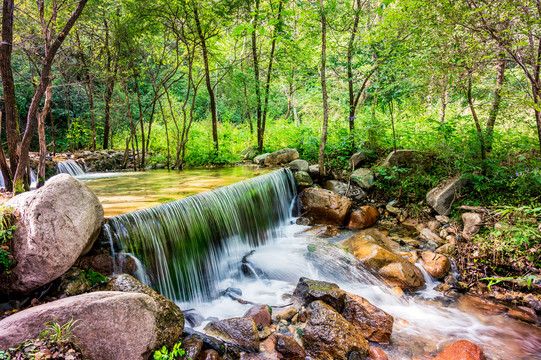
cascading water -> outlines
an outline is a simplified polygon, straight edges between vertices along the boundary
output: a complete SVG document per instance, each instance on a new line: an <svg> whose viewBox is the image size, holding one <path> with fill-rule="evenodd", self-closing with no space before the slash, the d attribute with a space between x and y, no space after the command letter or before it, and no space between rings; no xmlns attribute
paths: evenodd
<svg viewBox="0 0 541 360"><path fill-rule="evenodd" d="M224 187L151 208L111 218L106 226L105 234L109 234L112 243L119 245L124 252L132 253L144 264L154 287L168 298L179 301L183 300L202 301L217 295L215 283L232 276L237 269L236 265L224 266L224 260L229 264L240 263L242 256L255 247L264 243L280 225L290 218L290 205L296 192L292 175L289 170L279 170L274 172Z"/></svg>
<svg viewBox="0 0 541 360"><path fill-rule="evenodd" d="M66 161L58 162L57 165L57 174L66 173L72 176L77 176L84 175L85 173L81 166L76 162L72 160L68 160Z"/></svg>

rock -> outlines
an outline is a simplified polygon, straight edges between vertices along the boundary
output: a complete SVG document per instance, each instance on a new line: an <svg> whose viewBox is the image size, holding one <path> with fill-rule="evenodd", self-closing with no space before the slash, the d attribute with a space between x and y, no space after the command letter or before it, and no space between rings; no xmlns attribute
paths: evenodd
<svg viewBox="0 0 541 360"><path fill-rule="evenodd" d="M423 228L420 233L420 237L427 241L433 241L438 244L443 244L444 242L444 240L437 235L428 228Z"/></svg>
<svg viewBox="0 0 541 360"><path fill-rule="evenodd" d="M258 150L257 146L250 146L252 147L245 148L245 149L241 151L240 156L241 160L252 160L257 154Z"/></svg>
<svg viewBox="0 0 541 360"><path fill-rule="evenodd" d="M476 345L468 341L464 340L459 340L450 345L433 360L486 360L482 350Z"/></svg>
<svg viewBox="0 0 541 360"><path fill-rule="evenodd" d="M350 253L354 254L363 264L383 277L388 284L392 286L398 286L407 290L417 290L423 288L425 284L422 272L414 265L407 260L394 253L390 250L382 243L370 236L366 236L362 235L355 235L348 239L339 243L342 246L348 249Z"/></svg>
<svg viewBox="0 0 541 360"><path fill-rule="evenodd" d="M375 183L375 179L373 173L371 169L362 168L355 170L351 175L351 180L363 189L368 190L372 188Z"/></svg>
<svg viewBox="0 0 541 360"><path fill-rule="evenodd" d="M382 344L388 344L392 333L394 319L391 315L373 305L365 299L356 295L348 293L345 303L345 306L341 314L348 321L354 326L355 326L365 339Z"/></svg>
<svg viewBox="0 0 541 360"><path fill-rule="evenodd" d="M537 314L536 314L535 310L529 308L521 307L519 308L512 308L508 310L507 315L513 318L527 322L532 324L536 324L538 320Z"/></svg>
<svg viewBox="0 0 541 360"><path fill-rule="evenodd" d="M45 324L51 321L63 325L73 319L77 321L72 328L73 334L77 339L77 344L89 359L136 359L146 360L156 348L155 320L157 312L155 303L150 296L143 294L112 292L96 292L66 298L27 309L16 313L0 321L0 349L5 349L16 346L27 339L37 338L45 328Z"/></svg>
<svg viewBox="0 0 541 360"><path fill-rule="evenodd" d="M270 153L266 153L257 156L253 158L253 162L258 165L264 165L265 163L266 158L270 155Z"/></svg>
<svg viewBox="0 0 541 360"><path fill-rule="evenodd" d="M398 208L394 206L387 204L386 206L386 210L390 213L396 216L400 214L403 210L403 209Z"/></svg>
<svg viewBox="0 0 541 360"><path fill-rule="evenodd" d="M252 319L258 328L262 327L266 327L270 326L271 320L271 314L268 305L258 305L249 309L243 316L243 317Z"/></svg>
<svg viewBox="0 0 541 360"><path fill-rule="evenodd" d="M138 293L147 295L151 297L157 305L156 324L156 341L157 347L165 346L171 348L181 339L184 328L184 315L178 306L173 302L144 284L140 282L132 276L125 274L121 274L111 278L105 288L108 291L115 291L129 293Z"/></svg>
<svg viewBox="0 0 541 360"><path fill-rule="evenodd" d="M309 188L302 191L299 195L299 199L301 206L301 212L303 216L310 217L317 223L342 226L349 211L353 205L352 201L346 197L340 196L328 190L315 188Z"/></svg>
<svg viewBox="0 0 541 360"><path fill-rule="evenodd" d="M137 266L133 258L122 253L116 253L116 260L113 260L113 257L107 254L99 254L86 256L79 258L74 265L84 270L88 270L91 269L106 276L112 275L115 271L115 261L117 268L117 272L133 275L137 270Z"/></svg>
<svg viewBox="0 0 541 360"><path fill-rule="evenodd" d="M462 235L466 240L471 241L473 237L478 233L481 227L482 223L482 219L480 215L476 213L463 213L462 218L464 224L464 228L462 232Z"/></svg>
<svg viewBox="0 0 541 360"><path fill-rule="evenodd" d="M462 311L470 313L476 313L484 315L492 315L501 314L507 312L508 307L504 305L496 303L492 301L478 297L467 295L462 295L459 301L458 308Z"/></svg>
<svg viewBox="0 0 541 360"><path fill-rule="evenodd" d="M291 170L299 171L303 171L308 173L309 169L309 163L306 161L301 159L297 159L290 162L288 165Z"/></svg>
<svg viewBox="0 0 541 360"><path fill-rule="evenodd" d="M282 320L290 321L293 317L294 316L297 314L298 310L296 307L291 307L287 308L276 315L276 318L278 322Z"/></svg>
<svg viewBox="0 0 541 360"><path fill-rule="evenodd" d="M349 229L363 229L371 226L375 224L380 216L380 215L377 209L371 206L362 206L359 210L355 210L350 214L349 220L346 227Z"/></svg>
<svg viewBox="0 0 541 360"><path fill-rule="evenodd" d="M423 262L423 268L433 277L438 279L442 279L446 276L450 269L450 262L448 258L444 255L432 252L433 251L424 251L421 255Z"/></svg>
<svg viewBox="0 0 541 360"><path fill-rule="evenodd" d="M308 171L309 175L314 179L318 179L319 177L319 165L315 164L317 165L310 165Z"/></svg>
<svg viewBox="0 0 541 360"><path fill-rule="evenodd" d="M369 347L367 342L356 328L346 320L332 307L321 301L314 301L308 307L306 311L307 323L302 331L303 335L301 338L307 356L314 359L329 360L347 360L350 353L356 351L363 357L368 356Z"/></svg>
<svg viewBox="0 0 541 360"><path fill-rule="evenodd" d="M441 225L442 224L438 221L436 220L432 220L428 222L427 227L429 229L433 232L437 232L436 231Z"/></svg>
<svg viewBox="0 0 541 360"><path fill-rule="evenodd" d="M235 344L242 348L255 352L259 351L259 338L257 328L253 320L248 318L231 318L209 323L205 326L204 331L208 334L219 338L226 342Z"/></svg>
<svg viewBox="0 0 541 360"><path fill-rule="evenodd" d="M337 226L333 225L316 225L318 226L313 226L297 234L304 236L309 237L328 238L336 236L340 233L340 231Z"/></svg>
<svg viewBox="0 0 541 360"><path fill-rule="evenodd" d="M442 215L436 215L435 217L437 221L438 221L442 224L449 224L450 220L448 216Z"/></svg>
<svg viewBox="0 0 541 360"><path fill-rule="evenodd" d="M328 180L330 181L325 181L322 186L323 188L334 192L340 195L345 196L347 192L348 188L347 184L343 182L335 180Z"/></svg>
<svg viewBox="0 0 541 360"><path fill-rule="evenodd" d="M193 336L187 336L182 342L182 347L185 351L184 359L198 359L199 354L200 354L203 347L203 340L197 337Z"/></svg>
<svg viewBox="0 0 541 360"><path fill-rule="evenodd" d="M68 296L80 295L90 290L92 285L86 280L84 272L80 268L73 267L67 272L61 276L58 291L60 294L64 294Z"/></svg>
<svg viewBox="0 0 541 360"><path fill-rule="evenodd" d="M371 346L369 350L369 359L372 360L388 360L388 358L385 352L382 350L376 347Z"/></svg>
<svg viewBox="0 0 541 360"><path fill-rule="evenodd" d="M79 256L83 255L89 251L100 232L103 219L103 209L98 199L90 189L80 181L66 174L61 174L49 179L42 188L16 196L5 204L16 209L21 214L16 224L19 228L14 232L13 243L13 251L17 265L11 270L11 274L8 280L0 282L0 290L9 293L13 292L26 293L36 289L52 281L64 274L75 262Z"/></svg>
<svg viewBox="0 0 541 360"><path fill-rule="evenodd" d="M212 349L208 350L204 350L202 353L201 351L200 355L195 359L200 360L220 360L221 358L218 352ZM188 357L185 359L189 359ZM194 359L196 358L192 358L192 360Z"/></svg>
<svg viewBox="0 0 541 360"><path fill-rule="evenodd" d="M303 305L307 305L314 301L320 300L333 307L336 311L341 312L344 306L346 298L346 293L339 288L336 284L323 281L312 280L304 277L301 277L292 296L293 303L298 307Z"/></svg>
<svg viewBox="0 0 541 360"><path fill-rule="evenodd" d="M455 250L455 244L447 243L448 244L443 245L436 249L436 252L439 253L443 254L447 256L451 256L454 254Z"/></svg>
<svg viewBox="0 0 541 360"><path fill-rule="evenodd" d="M398 166L399 167L408 167L412 163L422 158L422 154L419 151L407 149L400 149L391 152L386 158L382 164L382 167Z"/></svg>
<svg viewBox="0 0 541 360"><path fill-rule="evenodd" d="M454 177L456 178L449 179L443 182L436 187L432 189L427 193L426 198L427 203L440 215L447 215L450 213L452 205L455 199L457 194L460 190L465 184L466 180L459 177Z"/></svg>
<svg viewBox="0 0 541 360"><path fill-rule="evenodd" d="M296 224L299 225L304 226L308 226L312 225L312 220L309 218L304 217L300 217L296 219Z"/></svg>
<svg viewBox="0 0 541 360"><path fill-rule="evenodd" d="M295 341L292 337L281 334L276 333L269 336L263 343L263 347L266 353L274 354L270 357L274 359L299 360L304 360L306 356L304 349Z"/></svg>
<svg viewBox="0 0 541 360"><path fill-rule="evenodd" d="M272 153L267 156L264 161L265 165L276 165L290 162L299 158L299 154L297 150L289 148L286 148L279 150Z"/></svg>
<svg viewBox="0 0 541 360"><path fill-rule="evenodd" d="M298 171L294 174L294 178L298 187L308 187L313 185L313 181L308 173L304 171Z"/></svg>
<svg viewBox="0 0 541 360"><path fill-rule="evenodd" d="M351 170L355 170L357 168L362 164L368 160L368 156L363 152L358 152L354 154L350 157L349 164Z"/></svg>

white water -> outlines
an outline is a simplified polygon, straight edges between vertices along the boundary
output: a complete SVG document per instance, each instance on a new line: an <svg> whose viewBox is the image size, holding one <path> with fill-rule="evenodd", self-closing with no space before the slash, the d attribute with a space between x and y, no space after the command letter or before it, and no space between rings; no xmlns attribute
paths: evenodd
<svg viewBox="0 0 541 360"><path fill-rule="evenodd" d="M398 297L382 284L374 285L367 281L358 282L344 279L342 275L332 276L308 259L307 238L295 234L307 228L296 225L287 225L280 228L279 235L256 249L247 259L267 276L259 278L240 277L236 274L216 284L222 291L230 287L241 289L243 299L251 302L277 306L289 303L288 297L293 291L299 278L303 276L314 279L336 282L342 289L364 297L393 316L395 323L390 345L383 347L389 356L394 360L409 359L427 352L432 353L440 351L452 342L461 339L469 340L481 346L489 359L496 360L520 359L525 360L541 359L541 335L538 328L527 326L503 316L479 317L462 312L454 305L445 306L433 299L442 294L432 289L438 283L424 272L427 282L427 289L410 296ZM194 309L205 318L229 318L243 315L252 305L242 304L225 295L206 302L188 302L179 304L182 309ZM219 256L224 267L230 269L240 265L242 254L247 254L252 248L235 246ZM197 328L204 327L206 321Z"/></svg>
<svg viewBox="0 0 541 360"><path fill-rule="evenodd" d="M72 176L77 176L84 175L85 173L82 167L76 162L72 160L65 160L67 161L62 161L57 163L57 174L66 173Z"/></svg>

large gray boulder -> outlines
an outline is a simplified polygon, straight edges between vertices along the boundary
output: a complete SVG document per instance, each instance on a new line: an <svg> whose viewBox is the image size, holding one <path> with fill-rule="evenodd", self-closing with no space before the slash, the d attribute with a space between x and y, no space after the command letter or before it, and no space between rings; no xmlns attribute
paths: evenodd
<svg viewBox="0 0 541 360"><path fill-rule="evenodd" d="M258 165L264 165L265 159L271 154L269 153L265 153L260 155L259 155L253 158L253 162Z"/></svg>
<svg viewBox="0 0 541 360"><path fill-rule="evenodd" d="M426 198L427 203L440 215L447 215L451 212L452 205L457 196L459 191L465 184L466 180L459 177L454 177L456 178L449 179L443 182L436 187L432 189L427 193Z"/></svg>
<svg viewBox="0 0 541 360"><path fill-rule="evenodd" d="M288 164L291 170L308 172L309 170L309 163L306 161L301 159L297 159L292 161Z"/></svg>
<svg viewBox="0 0 541 360"><path fill-rule="evenodd" d="M361 168L356 170L351 174L351 179L352 181L363 189L368 190L374 186L375 182L375 178L372 170L370 169L365 168Z"/></svg>
<svg viewBox="0 0 541 360"><path fill-rule="evenodd" d="M265 165L276 165L290 162L299 158L299 154L296 149L288 148L283 149L279 150L272 153L267 156L264 161Z"/></svg>
<svg viewBox="0 0 541 360"><path fill-rule="evenodd" d="M47 181L45 186L35 191L27 192L17 196L10 200L6 205L17 209L20 215L13 240L13 251L17 264L12 270L8 280L0 283L0 290L7 292L27 293L40 287L54 280L62 275L74 264L78 257L88 252L99 234L104 215L102 207L98 199L90 189L80 181L67 174L60 174Z"/></svg>
<svg viewBox="0 0 541 360"><path fill-rule="evenodd" d="M395 166L403 167L411 165L413 162L418 160L423 154L416 150L406 149L399 149L391 152L383 162L382 167L386 167Z"/></svg>
<svg viewBox="0 0 541 360"><path fill-rule="evenodd" d="M149 295L134 293L108 292L96 292L66 298L27 309L9 316L0 322L0 349L5 349L16 346L27 339L37 338L41 332L45 330L46 324L51 321L62 325L73 319L73 334L76 338L76 342L86 357L92 360L115 359L146 360L156 347L155 319L156 315L156 304Z"/></svg>
<svg viewBox="0 0 541 360"><path fill-rule="evenodd" d="M240 156L242 160L251 160L257 155L258 149L256 146L252 146L247 148L246 148L241 151Z"/></svg>

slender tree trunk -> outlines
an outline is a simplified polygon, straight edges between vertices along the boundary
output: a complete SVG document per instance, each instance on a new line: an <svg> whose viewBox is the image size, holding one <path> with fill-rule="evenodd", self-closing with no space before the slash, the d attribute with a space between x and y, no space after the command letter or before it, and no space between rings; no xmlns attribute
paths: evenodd
<svg viewBox="0 0 541 360"><path fill-rule="evenodd" d="M0 146L0 170L4 179L4 184L7 190L11 191L12 187L12 183L10 170L9 169L4 151L2 146ZM2 113L0 110L0 132L1 134Z"/></svg>
<svg viewBox="0 0 541 360"><path fill-rule="evenodd" d="M447 103L447 95L448 97L447 89L445 89L441 94L441 98L440 96L441 102L440 123L440 124L444 124L445 122L446 111Z"/></svg>
<svg viewBox="0 0 541 360"><path fill-rule="evenodd" d="M209 67L208 56L208 51L204 34L203 34L197 9L199 5L196 2L194 5L194 16L196 24L197 31L200 41L201 45L204 64L205 74L206 83L207 89L210 99L212 122L212 127L213 139L215 147L215 153L218 154L219 148L218 140L217 123L217 110L214 90L211 83L211 76Z"/></svg>
<svg viewBox="0 0 541 360"><path fill-rule="evenodd" d="M38 126L39 148L39 155L38 172L37 176L38 178L38 182L37 186L38 188L43 186L45 182L45 178L46 156L47 149L45 133L45 120L50 110L52 97L52 87L49 82L45 95L45 101L44 106L42 110L38 115Z"/></svg>
<svg viewBox="0 0 541 360"><path fill-rule="evenodd" d="M85 57L84 51L81 43L78 31L76 29L75 33L78 47L79 47L79 54L84 72L85 72L87 92L88 97L91 116L92 140L92 150L95 151L96 149L96 131L95 116L94 105L92 79L89 68L86 62Z"/></svg>
<svg viewBox="0 0 541 360"><path fill-rule="evenodd" d="M143 116L143 112L140 93L139 89L138 78L137 74L134 71L134 79L135 87L137 98L139 113L139 119L138 121L140 126L142 147L139 164L139 169L144 169L145 163L145 136ZM139 152L138 144L137 146L137 152ZM138 142L136 136L136 145ZM133 64L131 65L135 68Z"/></svg>
<svg viewBox="0 0 541 360"><path fill-rule="evenodd" d="M355 97L353 83L353 70L352 68L353 50L360 17L361 3L360 0L356 0L356 8L352 30L348 44L347 55L347 69L349 101L349 126L350 134L352 137L352 145L354 148L355 144L354 138L353 136L355 128L355 110L356 106L355 101Z"/></svg>
<svg viewBox="0 0 541 360"><path fill-rule="evenodd" d="M263 139L261 130L262 126L262 110L261 106L260 81L259 72L260 74L259 64L257 44L257 30L259 11L259 0L255 0L255 14L253 20L253 30L251 34L252 55L254 75L254 81L256 101L256 113L257 141L258 151L261 152L263 145Z"/></svg>
<svg viewBox="0 0 541 360"><path fill-rule="evenodd" d="M396 134L395 127L394 116L393 105L393 101L392 98L389 104L389 108L391 119L393 135L393 144L394 150L396 153L397 147Z"/></svg>
<svg viewBox="0 0 541 360"><path fill-rule="evenodd" d="M496 86L494 90L494 96L491 109L489 113L489 117L487 121L486 128L486 144L487 152L491 152L493 144L493 133L496 120L499 111L501 99L501 95L503 86L505 79L505 69L506 63L505 58L505 54L501 52L497 68L497 79Z"/></svg>
<svg viewBox="0 0 541 360"><path fill-rule="evenodd" d="M321 176L326 176L325 165L325 150L327 138L328 112L326 76L326 17L323 0L319 0L321 15L321 82L322 90L323 112L322 134L318 157L319 171Z"/></svg>
<svg viewBox="0 0 541 360"><path fill-rule="evenodd" d="M53 156L56 156L56 140L54 119L53 114L51 109L49 112L50 119L51 121L52 139L52 144L53 152Z"/></svg>
<svg viewBox="0 0 541 360"><path fill-rule="evenodd" d="M484 138L482 129L476 112L472 97L472 87L471 74L468 79L467 96L468 102L477 131L481 149L481 153L482 167L483 175L486 175L486 150Z"/></svg>
<svg viewBox="0 0 541 360"><path fill-rule="evenodd" d="M244 101L246 116L248 119L250 130L250 134L253 135L253 124L251 116L251 111L249 102L248 97L247 89L247 85L246 81L243 82L244 92Z"/></svg>

